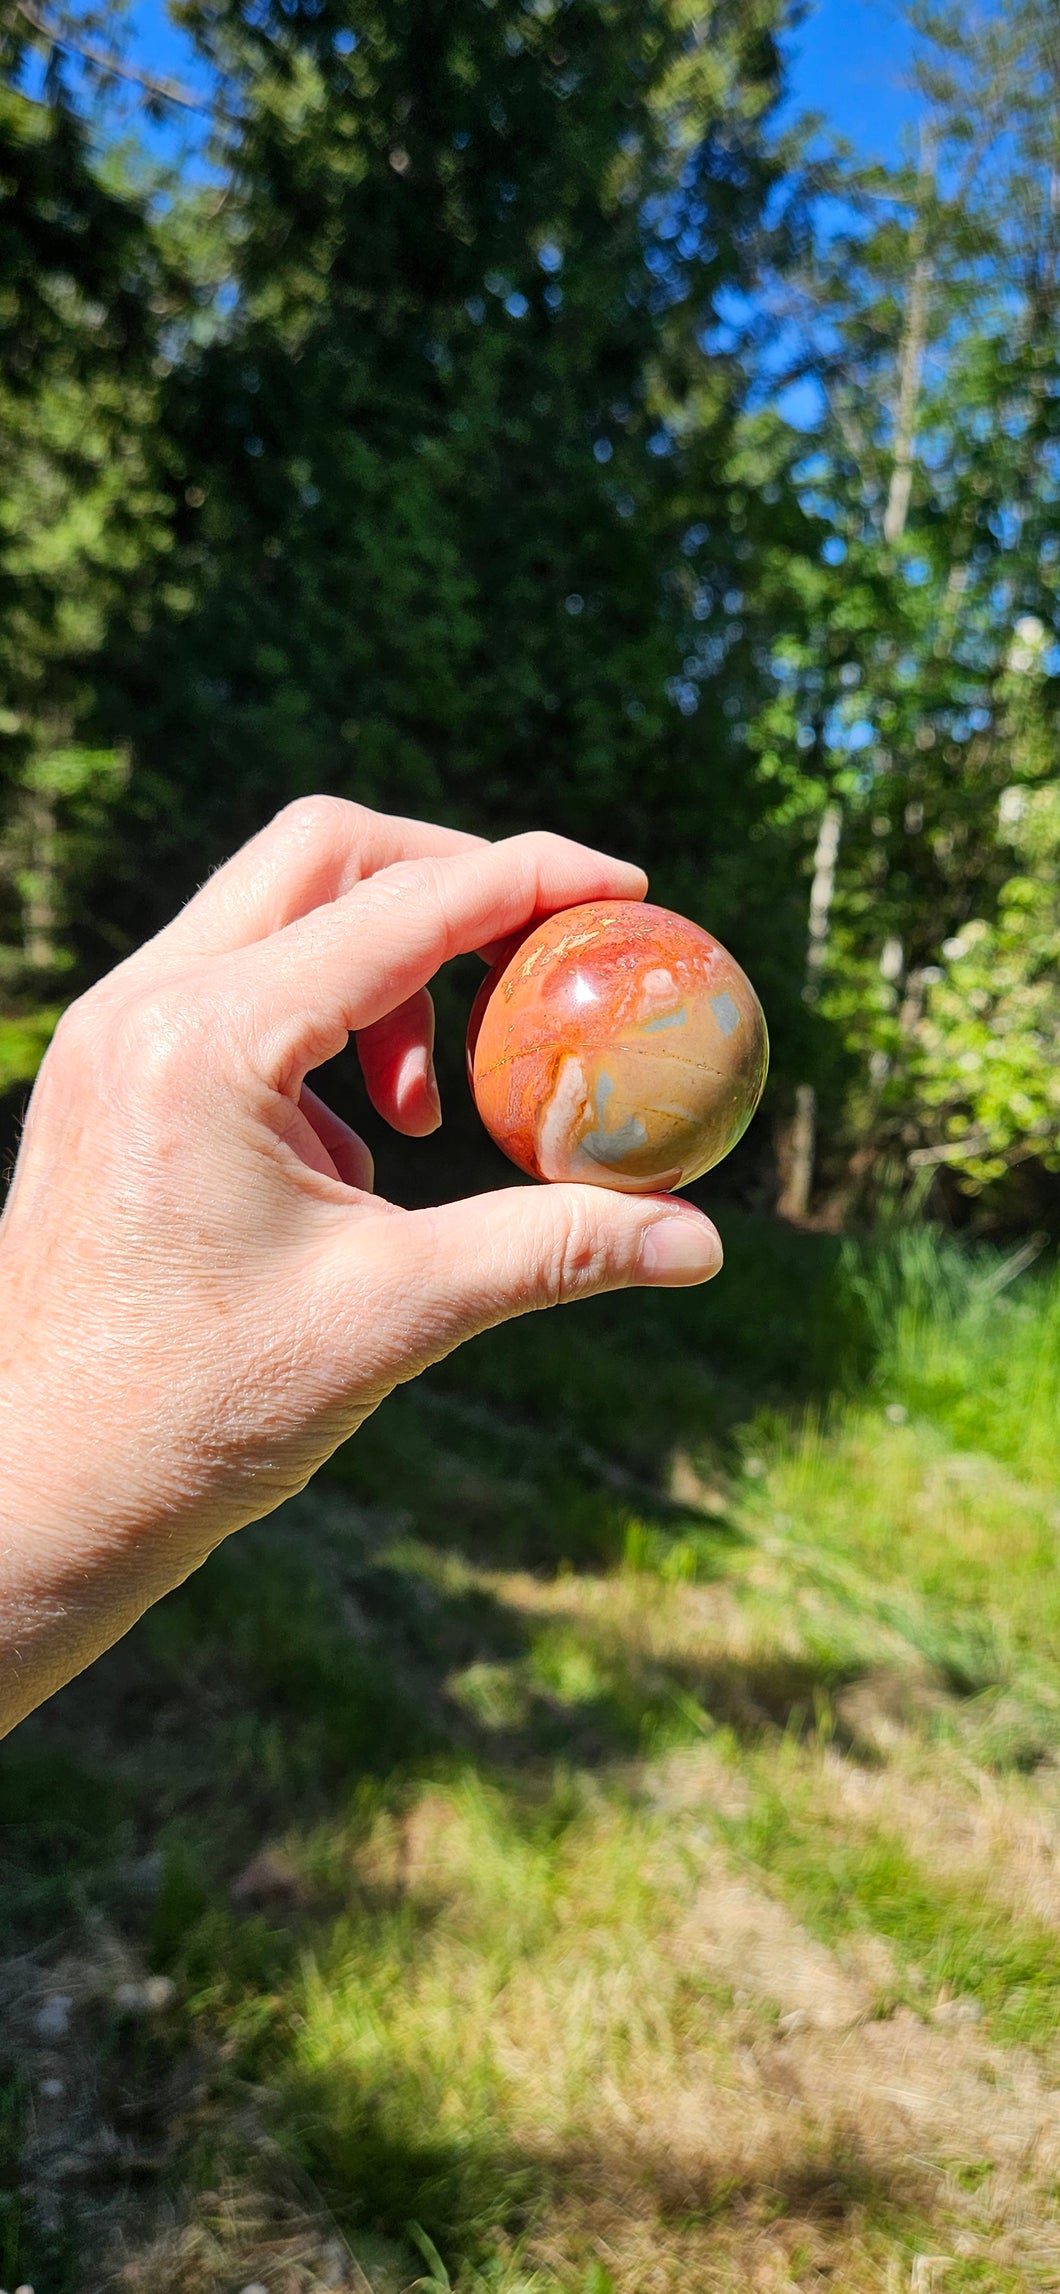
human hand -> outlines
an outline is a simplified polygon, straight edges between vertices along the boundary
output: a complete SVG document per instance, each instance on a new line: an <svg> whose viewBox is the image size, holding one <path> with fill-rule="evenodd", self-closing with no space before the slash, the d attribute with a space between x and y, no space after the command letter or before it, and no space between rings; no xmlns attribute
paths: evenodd
<svg viewBox="0 0 1060 2294"><path fill-rule="evenodd" d="M355 1038L372 1103L397 1130L421 1137L439 1123L429 979L449 957L495 944L554 910L595 898L644 896L642 871L547 834L490 843L323 797L292 804L209 881L168 927L73 1005L61 1022L35 1088L0 1238L0 1415L6 1467L0 1497L0 1729L9 1726L121 1634L150 1603L185 1578L223 1538L305 1485L317 1466L393 1389L475 1333L525 1311L629 1284L706 1280L722 1263L711 1223L673 1197L639 1198L579 1185L511 1189L410 1213L375 1197L366 1146L307 1090L305 1076Z"/></svg>

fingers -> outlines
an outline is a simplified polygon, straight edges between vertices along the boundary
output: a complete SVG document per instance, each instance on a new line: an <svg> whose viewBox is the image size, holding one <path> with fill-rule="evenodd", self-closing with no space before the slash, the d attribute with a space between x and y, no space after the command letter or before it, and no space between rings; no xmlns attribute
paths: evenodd
<svg viewBox="0 0 1060 2294"><path fill-rule="evenodd" d="M327 1171L329 1159L336 1175L348 1186L370 1193L374 1185L374 1162L370 1151L363 1139L340 1118L307 1086L303 1086L299 1096L299 1108L323 1154L319 1161L314 1157L313 1167Z"/></svg>
<svg viewBox="0 0 1060 2294"><path fill-rule="evenodd" d="M632 1285L685 1286L706 1281L720 1270L723 1253L718 1233L706 1216L673 1197L635 1198L588 1186L551 1185L507 1190L400 1217L344 1237L335 1271L340 1299L349 1280L349 1305L339 1304L340 1340L343 1313L349 1311L351 1335L369 1323L394 1358L378 1366L393 1378L409 1378L469 1337L524 1312Z"/></svg>
<svg viewBox="0 0 1060 2294"><path fill-rule="evenodd" d="M316 795L294 801L219 868L150 945L154 952L186 956L216 954L250 945L344 894L378 870L403 861L476 849L483 840L450 828L379 813L336 796Z"/></svg>
<svg viewBox="0 0 1060 2294"><path fill-rule="evenodd" d="M505 938L558 909L603 897L642 899L647 881L641 869L549 834L529 834L442 857L426 857L384 868L356 888L235 959L228 988L232 1007L246 1013L253 1031L253 1052L271 1079L284 1087L341 1050L350 1032L369 1028L413 996L449 958Z"/></svg>
<svg viewBox="0 0 1060 2294"><path fill-rule="evenodd" d="M443 1119L432 1057L435 1031L435 1012L432 998L425 987L357 1035L357 1049L368 1092L375 1109L396 1129L411 1137L425 1137L437 1129Z"/></svg>

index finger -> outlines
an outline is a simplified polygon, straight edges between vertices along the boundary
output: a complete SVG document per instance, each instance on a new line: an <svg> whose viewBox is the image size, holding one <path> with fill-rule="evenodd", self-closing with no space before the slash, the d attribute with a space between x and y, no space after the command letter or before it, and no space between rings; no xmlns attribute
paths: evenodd
<svg viewBox="0 0 1060 2294"><path fill-rule="evenodd" d="M444 857L426 857L384 868L344 896L246 951L230 965L231 997L255 1054L272 1081L286 1089L342 1049L349 1034L372 1025L423 986L452 956L489 946L563 908L602 898L643 899L648 884L643 869L557 836L538 831Z"/></svg>
<svg viewBox="0 0 1060 2294"><path fill-rule="evenodd" d="M225 953L269 936L323 904L341 897L370 875L399 861L478 849L484 840L467 832L413 818L384 814L337 796L319 794L293 800L223 864L149 944L152 958L172 955L180 959Z"/></svg>

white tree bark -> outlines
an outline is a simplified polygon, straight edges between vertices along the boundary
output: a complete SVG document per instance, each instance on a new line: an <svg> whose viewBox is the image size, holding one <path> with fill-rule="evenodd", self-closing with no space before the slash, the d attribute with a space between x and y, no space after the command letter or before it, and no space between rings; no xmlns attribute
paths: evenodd
<svg viewBox="0 0 1060 2294"><path fill-rule="evenodd" d="M933 130L927 125L921 131L917 213L912 242L914 258L900 351L893 461L883 525L884 541L892 547L905 532L910 503L919 397L926 340L933 267L927 245L926 208L936 182L936 155Z"/></svg>
<svg viewBox="0 0 1060 2294"><path fill-rule="evenodd" d="M819 826L811 888L804 996L809 1001L815 999L827 954L843 810L836 800L825 806ZM811 1200L816 1146L817 1108L815 1088L806 1082L797 1086L794 1116L781 1145L782 1182L777 1204L778 1216L797 1222L806 1218Z"/></svg>

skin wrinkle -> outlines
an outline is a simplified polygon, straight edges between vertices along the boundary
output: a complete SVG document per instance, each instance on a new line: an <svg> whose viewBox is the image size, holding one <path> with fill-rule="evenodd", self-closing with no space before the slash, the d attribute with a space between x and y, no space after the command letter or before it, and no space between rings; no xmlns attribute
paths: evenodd
<svg viewBox="0 0 1060 2294"><path fill-rule="evenodd" d="M342 1184L331 1158L314 1131L298 1100L277 1093L264 1110L264 1120L272 1137L263 1144L265 1152L272 1152L274 1148L282 1154L292 1157L304 1167L313 1171L316 1175ZM302 1149L313 1141L326 1162L310 1162Z"/></svg>
<svg viewBox="0 0 1060 2294"><path fill-rule="evenodd" d="M303 1085L299 1100L299 1107L338 1178L359 1200L371 1195L374 1184L374 1160L364 1140L329 1110L308 1085Z"/></svg>

